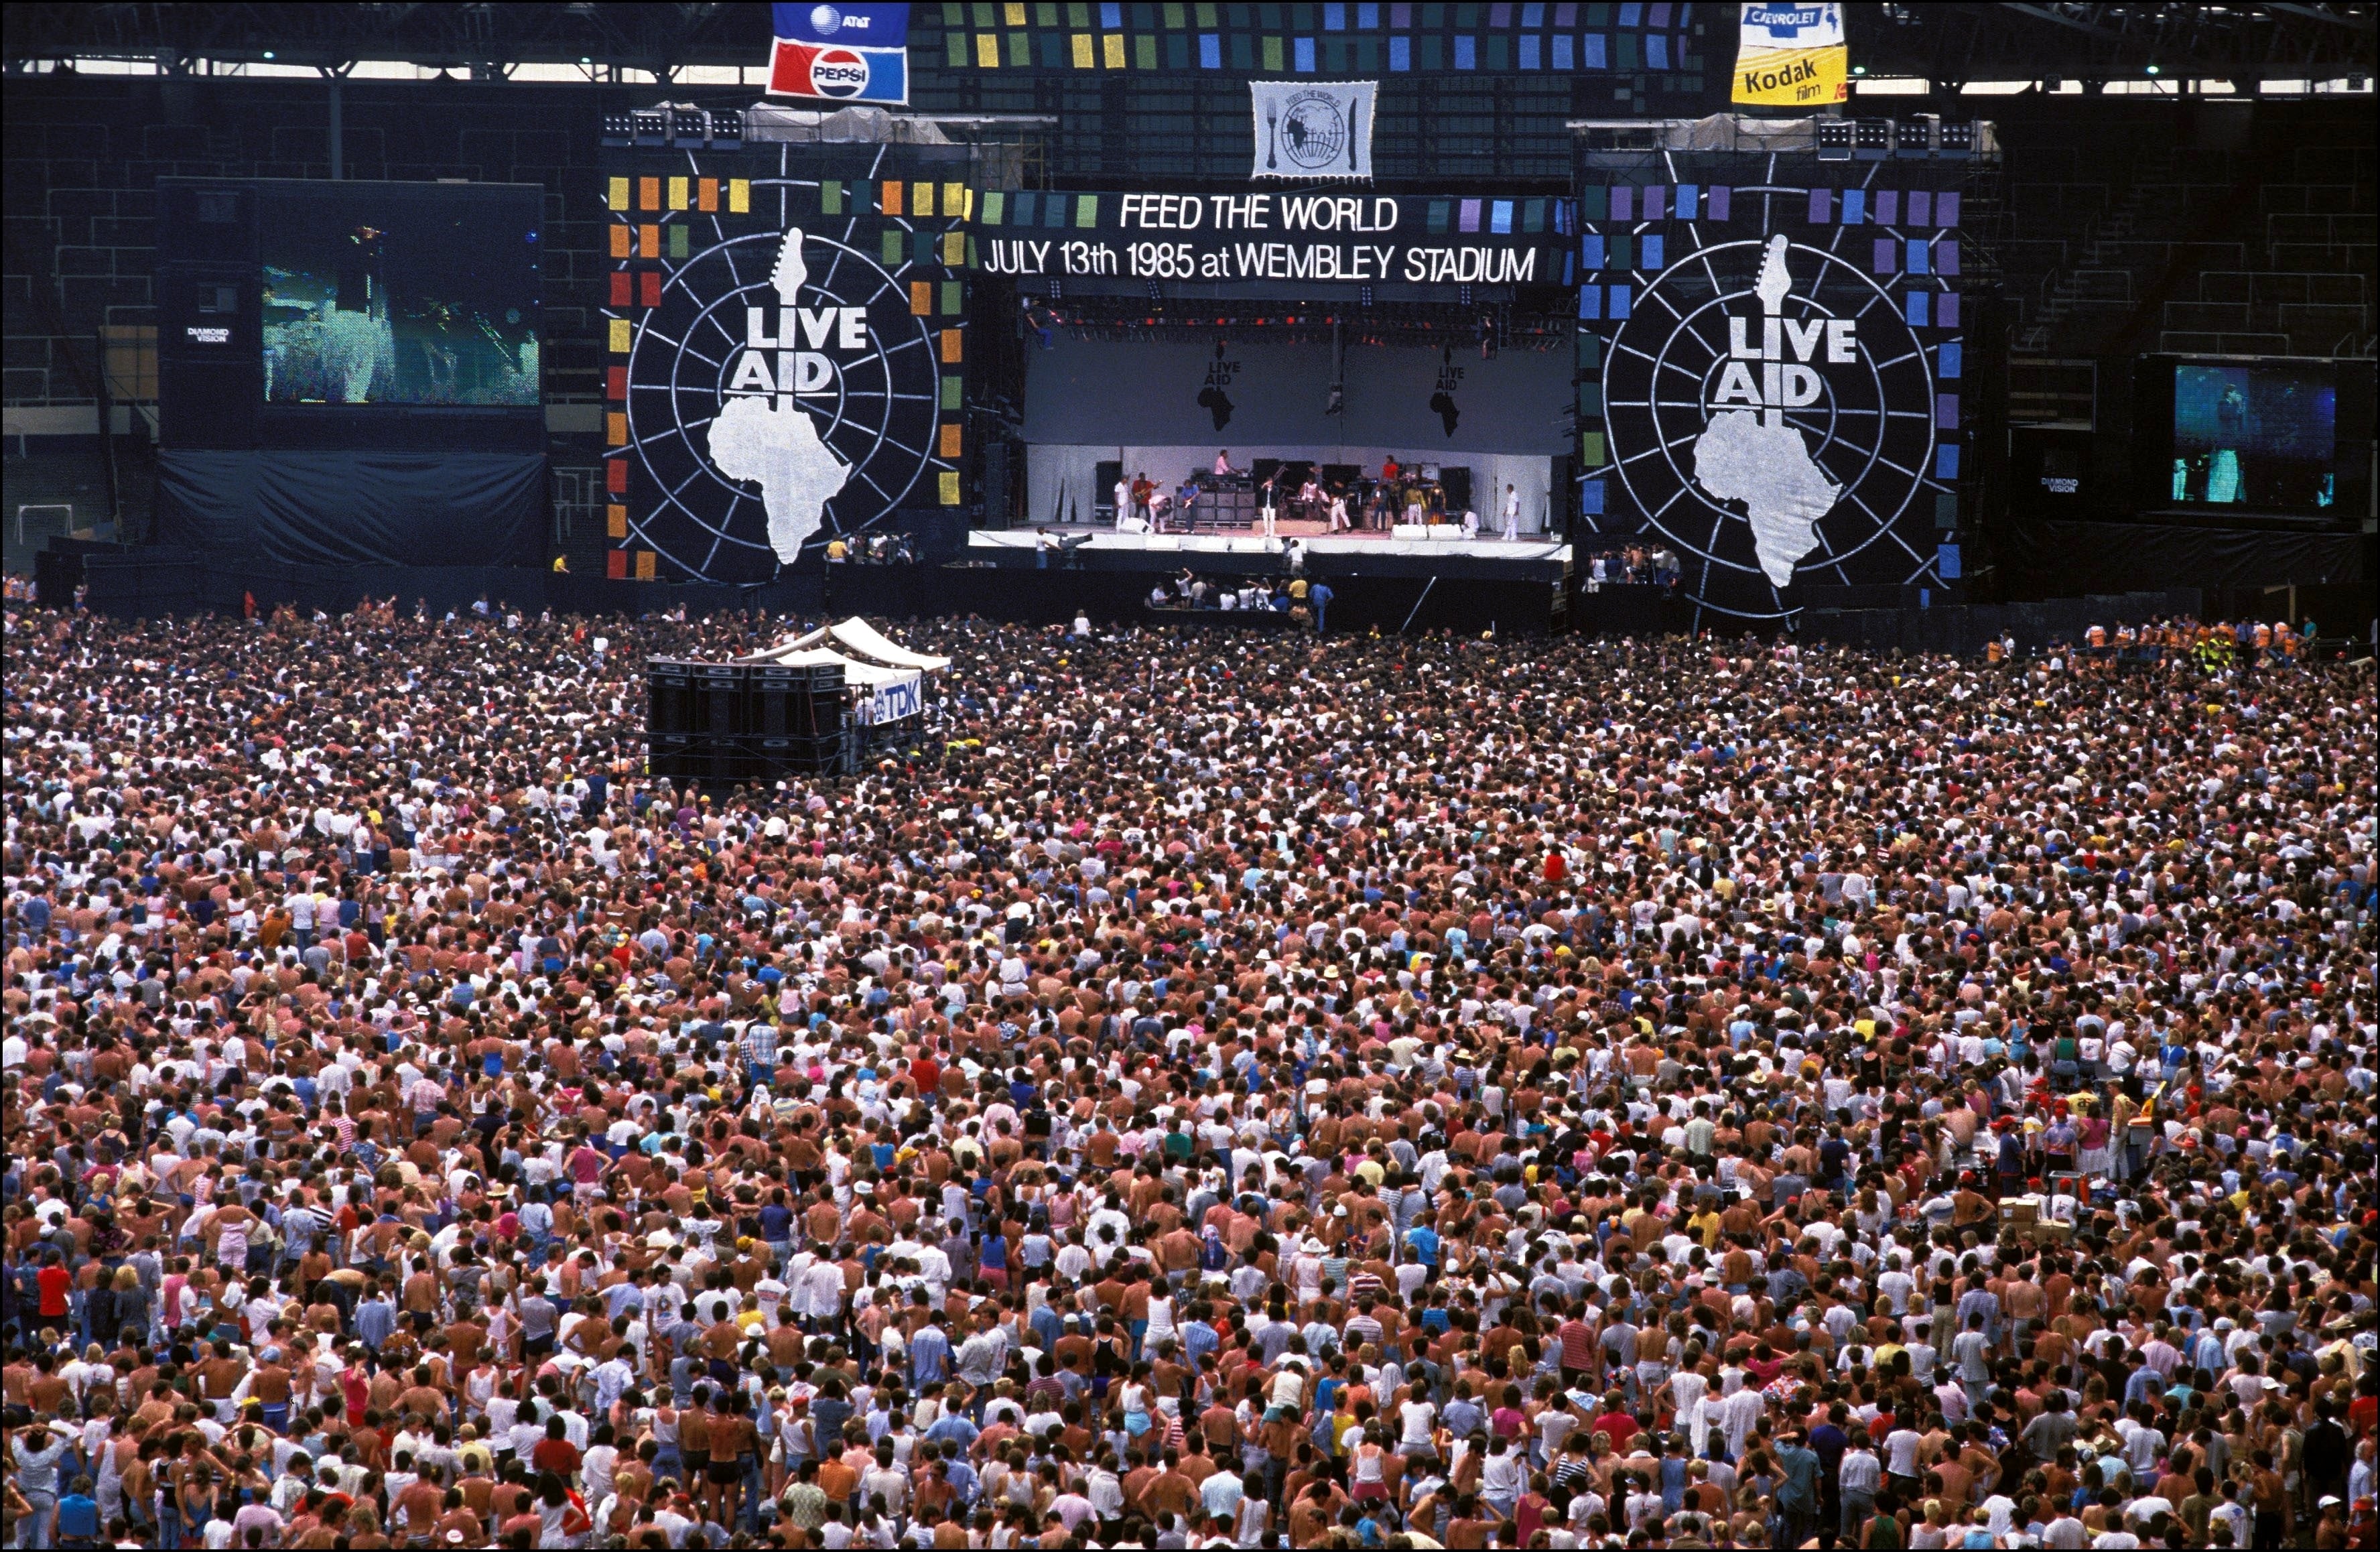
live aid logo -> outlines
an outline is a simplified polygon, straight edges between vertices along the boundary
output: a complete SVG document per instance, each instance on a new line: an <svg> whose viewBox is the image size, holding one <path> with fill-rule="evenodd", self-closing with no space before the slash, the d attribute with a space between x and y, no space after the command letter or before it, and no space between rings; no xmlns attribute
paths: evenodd
<svg viewBox="0 0 2380 1552"><path fill-rule="evenodd" d="M1732 405L1755 408L1803 408L1818 401L1823 386L1818 371L1809 364L1822 353L1828 364L1852 364L1859 358L1854 319L1787 320L1777 316L1755 318L1730 316L1730 350L1709 407L1714 412ZM1760 339L1752 339L1751 324L1761 324ZM1759 365L1759 377L1755 381L1753 365Z"/></svg>
<svg viewBox="0 0 2380 1552"><path fill-rule="evenodd" d="M780 409L791 408L793 398L832 394L840 368L826 350L844 354L869 349L869 326L864 307L797 308L748 307L747 313L747 344L735 367L724 393L732 396L773 396Z"/></svg>

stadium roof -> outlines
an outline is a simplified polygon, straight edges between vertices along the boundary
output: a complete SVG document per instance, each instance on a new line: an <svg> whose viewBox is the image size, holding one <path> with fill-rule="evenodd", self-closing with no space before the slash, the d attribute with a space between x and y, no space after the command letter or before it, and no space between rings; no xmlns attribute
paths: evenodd
<svg viewBox="0 0 2380 1552"><path fill-rule="evenodd" d="M0 57L10 70L53 68L68 60L136 62L169 75L229 65L346 76L362 64L397 62L488 79L508 79L524 66L585 68L589 79L616 79L630 70L669 82L689 70L760 67L769 58L769 7L755 4L575 4L431 5L13 4L0 8ZM1864 74L1954 85L1981 81L2220 78L2242 84L2368 74L2374 69L2376 6L2369 4L1928 4L1849 5L1853 65ZM938 31L958 6L918 6L917 27ZM1697 21L1718 27L1725 6L1698 6ZM922 76L936 70L933 53L920 50L916 66Z"/></svg>

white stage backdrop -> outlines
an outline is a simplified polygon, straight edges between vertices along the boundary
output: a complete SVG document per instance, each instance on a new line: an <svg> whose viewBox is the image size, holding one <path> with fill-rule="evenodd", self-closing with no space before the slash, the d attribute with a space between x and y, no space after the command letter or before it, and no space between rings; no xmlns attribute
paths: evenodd
<svg viewBox="0 0 2380 1552"><path fill-rule="evenodd" d="M1127 477L1144 471L1172 491L1194 469L1211 469L1215 447L1042 443L1027 447L1028 517L1034 524L1091 521L1095 506L1112 498L1099 487L1096 467L1099 462L1121 462ZM1310 459L1321 463L1353 464L1374 475L1392 451L1403 465L1439 463L1466 466L1473 471L1473 504L1480 514L1483 533L1500 534L1503 487L1512 483L1522 499L1522 533L1538 536L1548 530L1552 459L1543 455L1466 453L1420 456L1402 449L1328 444L1239 446L1227 443L1235 467L1247 468L1257 458Z"/></svg>
<svg viewBox="0 0 2380 1552"><path fill-rule="evenodd" d="M1572 397L1571 350L1508 351L1484 360L1476 351L1348 346L1344 357L1344 412L1325 414L1333 366L1328 346L1221 343L1208 346L1080 340L1057 333L1050 350L1027 348L1025 418L1029 511L1033 522L1087 519L1095 503L1093 465L1111 459L1174 484L1193 467L1209 467L1218 446L1229 449L1238 467L1262 455L1358 465L1373 472L1390 453L1402 464L1455 463L1473 467L1475 498L1485 524L1495 526L1488 493L1512 482L1524 496L1524 531L1544 531L1553 455L1566 451L1566 412Z"/></svg>

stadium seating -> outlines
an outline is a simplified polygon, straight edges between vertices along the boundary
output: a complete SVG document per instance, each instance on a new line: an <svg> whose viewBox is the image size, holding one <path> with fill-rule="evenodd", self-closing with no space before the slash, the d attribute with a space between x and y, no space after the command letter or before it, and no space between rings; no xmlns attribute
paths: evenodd
<svg viewBox="0 0 2380 1552"><path fill-rule="evenodd" d="M2374 135L2367 104L2272 101L2247 106L2201 105L2199 114L2240 115L2241 124L2215 123L2198 137L2239 143L2192 143L2171 112L2111 100L2096 107L2101 123L2078 137L2070 118L2050 121L2013 113L2001 121L2010 170L2010 236L2003 249L2021 354L2073 358L2148 351L2330 357L2371 355L2380 278L2380 215L2373 209Z"/></svg>

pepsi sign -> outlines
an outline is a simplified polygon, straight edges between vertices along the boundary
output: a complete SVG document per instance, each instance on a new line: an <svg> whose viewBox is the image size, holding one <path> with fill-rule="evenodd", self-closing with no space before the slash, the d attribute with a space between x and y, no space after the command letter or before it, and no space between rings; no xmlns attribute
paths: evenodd
<svg viewBox="0 0 2380 1552"><path fill-rule="evenodd" d="M809 67L811 88L818 95L844 99L856 99L865 93L871 76L866 59L855 51L845 48L829 48L813 55Z"/></svg>
<svg viewBox="0 0 2380 1552"><path fill-rule="evenodd" d="M779 37L775 42L769 89L770 95L832 103L862 103L905 104L906 101L906 57L905 48L880 49L813 43Z"/></svg>

